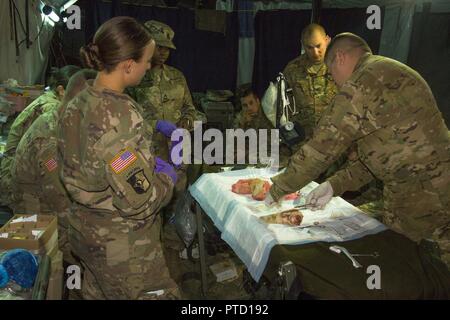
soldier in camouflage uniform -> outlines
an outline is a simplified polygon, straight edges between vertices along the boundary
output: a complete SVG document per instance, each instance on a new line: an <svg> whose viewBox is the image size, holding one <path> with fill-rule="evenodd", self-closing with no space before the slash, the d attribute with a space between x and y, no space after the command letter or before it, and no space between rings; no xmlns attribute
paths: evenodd
<svg viewBox="0 0 450 320"><path fill-rule="evenodd" d="M51 90L43 94L28 105L18 116L14 121L8 135L7 142L5 149L4 156L1 163L0 176L0 186L2 191L1 202L7 205L11 205L11 175L10 171L14 158L17 146L25 132L40 115L48 111L55 110L61 101L64 95L64 91L71 76L81 69L79 67L68 65L54 72L51 78L50 83Z"/></svg>
<svg viewBox="0 0 450 320"><path fill-rule="evenodd" d="M251 128L256 129L273 129L273 125L271 123L267 118L264 113L262 109L260 100L251 88L246 89L248 90L243 90L240 96L241 107L242 107L241 111L237 114L234 125L235 128L240 128L244 130Z"/></svg>
<svg viewBox="0 0 450 320"><path fill-rule="evenodd" d="M298 123L305 129L306 137L311 137L314 129L323 112L330 103L337 92L336 86L323 60L325 55L327 46L329 42L329 38L322 27L316 24L311 24L302 31L302 43L305 53L288 63L283 72L288 84L292 89L298 114L292 115L290 120Z"/></svg>
<svg viewBox="0 0 450 320"><path fill-rule="evenodd" d="M155 132L156 124L157 120L164 120L173 123L178 127L192 130L194 121L197 120L197 114L186 79L181 71L171 66L165 64L170 54L170 50L175 50L176 48L173 42L174 32L170 26L158 21L151 20L144 23L144 26L148 31L156 43L155 53L152 59L152 66L138 86L128 89L129 95L135 99L143 108L143 117L146 124L153 133L153 143L152 145L155 155L167 161L170 160L169 152L171 143L169 138L165 136L160 132ZM166 209L168 219L173 213L177 199L183 194L187 186L186 165L182 165L177 170L178 181L175 187L175 195L173 201ZM169 228L165 227L164 238L167 244L177 250L182 249L182 245L177 236L173 226L164 224Z"/></svg>
<svg viewBox="0 0 450 320"><path fill-rule="evenodd" d="M171 199L176 176L172 167L159 168L160 160L152 156L150 147L151 141L142 116L140 106L127 95L122 93L127 86L137 85L149 67L155 44L145 29L135 20L129 17L115 17L104 23L97 32L92 43L81 48L80 52L84 65L99 71L96 80L73 99L61 112L62 116L57 131L60 172L63 183L73 202L69 219L69 241L75 255L80 258L84 268L82 290L83 297L87 299L169 299L179 297L178 287L171 278L163 255L160 238L161 218L158 213Z"/></svg>
<svg viewBox="0 0 450 320"><path fill-rule="evenodd" d="M62 103L52 110L45 112L37 118L23 136L17 148L11 170L13 196L12 196L14 212L24 214L57 214L58 220L58 238L59 248L63 251L64 261L69 264L74 264L67 237L68 217L71 202L58 174L58 165L56 134L56 128L58 121L58 116L61 105L65 105L79 92L86 86L86 80L94 78L97 73L90 70L83 70L74 75L69 82Z"/></svg>
<svg viewBox="0 0 450 320"><path fill-rule="evenodd" d="M320 121L312 137L292 158L285 172L275 177L270 192L272 198L278 200L284 195L299 189L314 179L355 142L357 146L359 159L343 170L338 172L312 192L310 203L326 204L333 194L337 196L348 190L357 190L376 177L384 183L384 205L383 220L386 225L416 241L426 238L433 238L439 245L442 251L442 259L449 265L450 259L450 141L447 128L429 86L418 73L402 63L385 57L373 55L366 42L357 36L346 32L335 37L329 47L326 62L340 90Z"/></svg>
<svg viewBox="0 0 450 320"><path fill-rule="evenodd" d="M175 50L176 48L173 42L174 32L168 25L154 20L146 22L144 25L147 29L155 41L157 46L152 61L152 67L146 74L140 85L128 89L128 93L143 107L143 118L147 125L154 131L158 120L166 120L188 130L193 129L193 123L196 119L197 113L185 78L182 72L175 68L166 64L171 49ZM155 154L165 160L169 160L169 149L170 141L159 132L154 134L154 142Z"/></svg>
<svg viewBox="0 0 450 320"><path fill-rule="evenodd" d="M267 146L268 154L271 154L271 130L275 128L263 112L260 100L259 98L251 87L245 86L239 94L242 110L238 113L234 122L234 127L245 130L250 129L267 129ZM291 155L291 151L284 145L280 145L278 150L279 154L279 164L283 166L287 165L288 160ZM245 151L247 156L249 156L249 151L248 144L246 144L247 147Z"/></svg>
<svg viewBox="0 0 450 320"><path fill-rule="evenodd" d="M55 127L57 122L56 110L45 113L38 117L22 138L17 148L14 162L11 168L12 186L13 193L12 197L13 203L12 207L15 213L26 214L57 214L58 218L58 228L59 246L66 257L70 251L67 247L67 214L70 207L70 201L59 179L57 168Z"/></svg>
<svg viewBox="0 0 450 320"><path fill-rule="evenodd" d="M297 110L298 114L292 119L302 125L305 130L306 138L310 138L321 116L336 94L337 92L337 87L324 61L325 54L330 40L322 26L315 24L311 24L302 31L302 43L305 53L301 55L289 63L284 70L284 74L289 85L293 90ZM363 193L356 198L350 201L359 205L364 204L359 208L367 210L370 207L370 211L376 213L378 207L377 203L382 202L380 199L381 190L374 181L363 190L358 190ZM317 180L319 182L332 175L339 170L350 164L349 159L350 150L343 154L332 164L327 169ZM292 151L297 151L302 144L294 147ZM354 145L351 149L357 149Z"/></svg>

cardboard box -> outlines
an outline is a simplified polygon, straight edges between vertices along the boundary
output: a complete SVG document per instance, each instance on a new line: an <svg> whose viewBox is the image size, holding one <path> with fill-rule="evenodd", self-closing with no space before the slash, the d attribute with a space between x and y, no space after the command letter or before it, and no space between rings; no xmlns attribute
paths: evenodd
<svg viewBox="0 0 450 320"><path fill-rule="evenodd" d="M217 282L221 282L232 281L238 278L238 275L235 264L230 260L228 259L225 261L211 265L210 269L215 276L216 276L216 280Z"/></svg>
<svg viewBox="0 0 450 320"><path fill-rule="evenodd" d="M63 253L58 250L53 257L51 257L50 273L47 290L46 296L46 300L61 300L63 293L64 270L63 265Z"/></svg>
<svg viewBox="0 0 450 320"><path fill-rule="evenodd" d="M57 221L56 216L46 215L14 215L0 230L0 249L7 250L17 248L21 248L26 249L36 254L46 254L51 257L58 251L58 244Z"/></svg>

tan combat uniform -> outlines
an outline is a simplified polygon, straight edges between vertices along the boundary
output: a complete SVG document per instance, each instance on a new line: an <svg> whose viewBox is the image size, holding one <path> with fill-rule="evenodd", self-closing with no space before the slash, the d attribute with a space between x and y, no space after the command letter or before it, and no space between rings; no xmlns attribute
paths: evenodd
<svg viewBox="0 0 450 320"><path fill-rule="evenodd" d="M145 76L140 85L129 90L130 93L143 108L143 117L146 125L153 134L152 148L155 155L168 162L171 141L161 133L153 131L158 120L165 120L176 124L182 119L188 119L192 125L196 117L196 110L193 104L191 95L185 78L181 71L171 66L164 65L160 68L155 68L148 71ZM186 189L187 182L186 169L186 165L182 165L181 168L176 170L178 178L175 188L175 196L172 202L166 209L169 215L173 213L176 201ZM170 239L165 239L173 244L174 249L181 249L180 243L178 243L178 236L171 229L169 236Z"/></svg>
<svg viewBox="0 0 450 320"><path fill-rule="evenodd" d="M10 172L12 164L14 160L16 149L22 137L31 125L39 116L45 112L56 109L60 102L57 96L53 91L49 91L40 96L28 105L17 117L14 121L8 135L7 142L5 149L4 156L1 162L0 177L1 200L4 204L11 205L11 174Z"/></svg>
<svg viewBox="0 0 450 320"><path fill-rule="evenodd" d="M263 112L261 108L258 113L255 115L251 117L250 121L247 120L243 111L242 111L237 115L234 123L234 127L236 128L240 128L244 130L251 128L256 129L269 129L267 130L273 129L273 125L272 124L267 118Z"/></svg>
<svg viewBox="0 0 450 320"><path fill-rule="evenodd" d="M351 77L343 86L321 119L312 139L307 142L292 158L286 172L274 177L271 192L274 199L280 199L283 195L299 189L314 179L355 142L358 147L359 160L328 179L334 190L336 196L347 190L357 190L375 177L384 183L384 202L385 210L383 220L388 226L416 241L425 238L433 238L438 242L443 252L443 259L449 264L450 252L449 242L450 236L450 141L447 128L431 91L424 79L415 71L403 64L394 60L376 55L367 54L361 57Z"/></svg>
<svg viewBox="0 0 450 320"><path fill-rule="evenodd" d="M259 111L255 116L254 114L250 119L246 119L244 111L239 112L236 117L234 121L234 129L243 129L244 131L249 129L253 129L257 130L257 135L258 141L257 150L260 151L260 140L258 140L262 137L259 133L258 130L263 129L267 129L267 155L271 155L275 152L279 152L279 162L283 165L287 164L288 159L291 153L284 145L280 145L278 150L271 152L271 130L274 129L272 123L268 120L263 111L261 107ZM250 162L250 148L249 142L245 142L245 150L239 150L239 144L235 150L235 158L237 164L237 152L245 152L246 158L246 163L249 164ZM258 155L256 155L258 160L257 164L261 164L260 159Z"/></svg>
<svg viewBox="0 0 450 320"><path fill-rule="evenodd" d="M89 299L167 299L179 296L178 287L171 278L163 254L160 238L161 220L159 211L172 197L173 184L169 176L161 173L154 173L155 162L150 150L150 141L139 106L126 95L105 89L101 90L89 86L69 102L62 114L60 124L57 130L58 148L62 163L60 173L64 184L73 202L69 219L69 240L73 251L81 260L85 269L82 289L83 297ZM162 296L150 292L164 290Z"/></svg>
<svg viewBox="0 0 450 320"><path fill-rule="evenodd" d="M153 132L158 120L165 120L177 124L182 118L190 120L191 125L196 118L196 112L186 80L182 72L175 68L164 64L161 68L155 68L148 71L139 86L129 89L130 95L143 107L143 117L145 122ZM160 133L154 133L154 143L155 155L167 161L169 152L170 140Z"/></svg>
<svg viewBox="0 0 450 320"><path fill-rule="evenodd" d="M305 130L307 139L311 137L314 129L322 114L337 93L336 85L324 63L314 64L310 62L306 54L302 54L287 64L283 72L288 84L292 89L294 94L295 102L298 114L293 116L290 120L298 122Z"/></svg>
<svg viewBox="0 0 450 320"><path fill-rule="evenodd" d="M182 72L173 67L164 64L160 67L155 67L149 70L139 85L126 91L143 107L143 117L146 125L153 134L153 140L152 147L155 155L168 162L171 143L170 139L158 132L154 132L157 120L162 120L169 121L180 127L180 122L188 121L190 126L184 129L193 130L193 123L198 117L198 113L195 108L187 82ZM151 20L144 23L144 27L148 30L150 34L155 41L157 46L169 48L175 50L176 48L172 40L175 34L171 27L159 21ZM170 215L174 212L176 200L185 192L187 186L186 165L183 165L176 171L178 178L175 188L175 197L165 211ZM175 231L174 228L170 227L170 232L164 232L164 239L174 243L173 247L176 249L181 249L181 244ZM168 234L170 239L166 239Z"/></svg>
<svg viewBox="0 0 450 320"><path fill-rule="evenodd" d="M57 156L56 128L58 119L56 110L41 114L26 132L17 147L15 158L11 168L13 197L13 207L15 213L28 214L44 214L57 215L58 219L58 237L59 247L63 252L65 261L71 261L70 250L67 239L68 215L70 204L70 200L59 177L58 170L59 165Z"/></svg>

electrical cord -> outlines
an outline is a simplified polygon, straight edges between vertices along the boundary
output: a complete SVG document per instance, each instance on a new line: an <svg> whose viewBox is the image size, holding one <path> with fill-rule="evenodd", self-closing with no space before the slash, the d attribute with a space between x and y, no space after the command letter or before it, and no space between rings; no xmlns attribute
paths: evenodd
<svg viewBox="0 0 450 320"><path fill-rule="evenodd" d="M37 40L41 33L43 29L45 21L45 17L42 22L38 33L34 39L33 41L30 41L30 45L31 45ZM25 39L24 39L20 42L19 42L18 46L20 47L21 44L25 41L27 40Z"/></svg>
<svg viewBox="0 0 450 320"><path fill-rule="evenodd" d="M22 28L23 33L26 33L26 30L22 21L20 13L16 5L14 0L12 0L12 4L13 4L14 11L16 11L19 19L20 24Z"/></svg>
<svg viewBox="0 0 450 320"><path fill-rule="evenodd" d="M20 13L16 5L14 0L10 0L10 4L12 5L12 9L10 13L13 13L15 18L17 12L17 15L23 32L25 33L25 29L22 21ZM42 21L41 25L37 34L33 41L30 41L30 45L32 45L38 38L41 34L43 29L44 29L45 17L44 18ZM17 49L21 48L19 47L27 40L26 38L17 43ZM15 29L17 28L15 25Z"/></svg>

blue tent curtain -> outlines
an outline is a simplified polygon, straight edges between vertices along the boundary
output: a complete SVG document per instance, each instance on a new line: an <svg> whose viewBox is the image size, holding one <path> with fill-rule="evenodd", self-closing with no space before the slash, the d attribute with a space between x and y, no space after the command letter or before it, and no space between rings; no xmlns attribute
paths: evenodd
<svg viewBox="0 0 450 320"><path fill-rule="evenodd" d="M115 16L131 16L142 22L154 19L165 23L171 26L175 33L174 43L178 49L171 52L168 64L181 70L186 77L190 88L192 92L201 92L207 89L223 89L234 90L236 86L238 55L239 24L237 13L227 13L226 28L225 34L207 31L195 30L195 11L187 9L167 8L121 4L117 1L106 3L97 0L93 0L89 2L90 10L86 10L86 30L85 37L89 42L100 25L107 20Z"/></svg>

